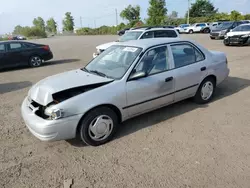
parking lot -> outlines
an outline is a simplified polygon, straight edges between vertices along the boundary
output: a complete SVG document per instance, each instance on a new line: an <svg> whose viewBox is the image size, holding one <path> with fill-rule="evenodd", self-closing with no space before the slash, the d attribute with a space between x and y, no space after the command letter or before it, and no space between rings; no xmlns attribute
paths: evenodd
<svg viewBox="0 0 250 188"><path fill-rule="evenodd" d="M38 68L22 68L0 71L0 187L9 188L38 188L62 188L64 180L73 179L74 183L72 188L113 187L121 188L130 187L199 188L204 187L212 188L249 187L250 183L250 86L250 47L225 47L221 41L211 40L207 34L195 34L193 35L181 35L185 38L191 38L211 50L227 52L229 66L231 70L229 78L217 89L214 100L206 105L198 105L188 100L143 115L123 123L115 139L107 144L99 147L89 147L75 141L42 142L34 137L28 130L22 120L20 112L20 106L30 87L38 81L48 76L81 67L89 61L97 45L117 39L117 36L83 36L59 37L38 40L34 42L49 44L54 54L54 59L43 66Z"/></svg>

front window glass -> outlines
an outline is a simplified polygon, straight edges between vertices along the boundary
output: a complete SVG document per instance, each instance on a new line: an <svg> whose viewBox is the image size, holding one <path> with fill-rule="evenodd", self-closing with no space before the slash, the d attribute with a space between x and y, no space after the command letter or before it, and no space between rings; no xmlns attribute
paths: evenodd
<svg viewBox="0 0 250 188"><path fill-rule="evenodd" d="M4 44L0 44L0 52L5 52L5 45Z"/></svg>
<svg viewBox="0 0 250 188"><path fill-rule="evenodd" d="M123 42L131 40L137 40L142 33L143 32L133 31L128 31L130 32L126 32L123 36L120 37L119 42Z"/></svg>
<svg viewBox="0 0 250 188"><path fill-rule="evenodd" d="M123 77L123 76L142 50L143 49L135 47L121 46L115 45L110 47L103 52L89 63L83 70L84 70L90 73L96 74L100 76L107 77L114 79L119 79Z"/></svg>
<svg viewBox="0 0 250 188"><path fill-rule="evenodd" d="M133 71L133 73L143 71L148 75L154 74L169 70L169 57L168 50L166 46L161 47L155 48L147 52L141 61L136 67Z"/></svg>

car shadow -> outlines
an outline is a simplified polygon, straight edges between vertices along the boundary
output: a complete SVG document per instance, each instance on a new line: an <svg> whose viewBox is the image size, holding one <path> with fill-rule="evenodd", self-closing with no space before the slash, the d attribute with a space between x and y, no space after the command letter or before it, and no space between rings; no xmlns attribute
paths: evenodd
<svg viewBox="0 0 250 188"><path fill-rule="evenodd" d="M62 64L71 63L81 61L81 59L63 59L59 60L53 60L44 62L41 66L41 67L53 65ZM3 72L8 72L15 71L23 69L33 69L35 70L36 68L32 68L27 65L23 65L21 66L9 68L6 68L0 69L0 73ZM36 67L38 68L40 67Z"/></svg>
<svg viewBox="0 0 250 188"><path fill-rule="evenodd" d="M207 104L203 105L199 105L195 103L190 99L185 100L159 109L136 117L126 121L122 123L114 139L118 139L138 131L145 128L149 127L164 121L194 110L198 108L205 108L209 106ZM216 88L216 91L212 102L216 101L234 94L250 86L250 80L234 77L228 77L223 83ZM82 147L86 144L81 143L75 139L68 141L69 143L76 147Z"/></svg>
<svg viewBox="0 0 250 188"><path fill-rule="evenodd" d="M54 60L48 61L42 64L44 65L41 66L46 66L60 64L71 63L81 61L81 59L62 59L60 60Z"/></svg>
<svg viewBox="0 0 250 188"><path fill-rule="evenodd" d="M32 85L32 82L28 81L22 81L24 82L19 82L5 83L1 84L0 82L0 94L2 94L10 92L15 91L29 87Z"/></svg>

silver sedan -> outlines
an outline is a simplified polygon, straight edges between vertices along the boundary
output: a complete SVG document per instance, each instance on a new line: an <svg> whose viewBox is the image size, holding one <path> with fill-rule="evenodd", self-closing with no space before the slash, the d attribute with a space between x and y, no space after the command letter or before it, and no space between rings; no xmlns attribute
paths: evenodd
<svg viewBox="0 0 250 188"><path fill-rule="evenodd" d="M158 108L189 98L193 98L195 102L203 104L208 102L212 99L215 89L222 81L228 77L229 73L226 55L222 52L210 51L192 41L177 39L159 39L149 39L125 42L110 47L93 60L83 68L63 73L49 77L37 83L29 90L28 95L24 100L21 108L22 116L31 133L40 139L45 141L58 140L64 140L74 138L78 135L81 140L89 145L97 146L106 143L113 137L121 122L131 118Z"/></svg>

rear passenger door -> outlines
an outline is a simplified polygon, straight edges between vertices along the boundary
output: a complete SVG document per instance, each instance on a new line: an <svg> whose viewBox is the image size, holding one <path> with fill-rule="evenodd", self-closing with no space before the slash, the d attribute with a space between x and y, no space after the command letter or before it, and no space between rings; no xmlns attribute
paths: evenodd
<svg viewBox="0 0 250 188"><path fill-rule="evenodd" d="M186 42L187 43L181 43L171 44L170 47L172 56L174 63L174 71L175 79L174 77L175 85L175 101L178 101L186 98L191 97L195 94L198 88L201 81L206 77L207 73L207 62L205 58L205 55L194 45L190 43Z"/></svg>
<svg viewBox="0 0 250 188"><path fill-rule="evenodd" d="M0 46L0 68L3 68L8 66L8 62L6 58L6 50L5 43L1 43Z"/></svg>
<svg viewBox="0 0 250 188"><path fill-rule="evenodd" d="M171 30L156 30L158 31L154 31L154 38L167 38L165 37L170 38L177 38L178 36L176 32L177 31Z"/></svg>
<svg viewBox="0 0 250 188"><path fill-rule="evenodd" d="M154 38L154 32L153 31L150 31L146 32L142 35L140 39L145 39Z"/></svg>
<svg viewBox="0 0 250 188"><path fill-rule="evenodd" d="M9 63L14 66L23 65L23 64L27 64L24 52L25 49L23 45L19 42L12 42L7 44L7 56L9 60Z"/></svg>

